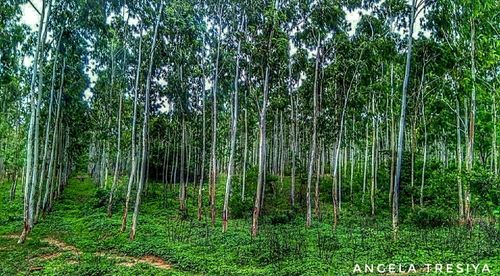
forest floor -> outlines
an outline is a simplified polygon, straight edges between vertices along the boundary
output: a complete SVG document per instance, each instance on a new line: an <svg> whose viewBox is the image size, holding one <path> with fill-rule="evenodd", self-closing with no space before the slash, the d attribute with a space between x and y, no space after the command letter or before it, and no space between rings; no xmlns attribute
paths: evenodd
<svg viewBox="0 0 500 276"><path fill-rule="evenodd" d="M88 180L83 181L72 179L68 188L63 195L55 204L53 212L36 225L33 231L23 245L17 244L22 220L22 201L8 202L8 185L2 184L0 189L2 204L0 208L0 275L25 275L29 274L58 275L73 275L83 273L83 275L174 275L179 273L168 262L157 256L149 254L142 254L134 256L121 253L111 248L100 250L99 245L100 241L112 239L114 234L97 225L86 224L91 221L97 223L106 221L106 217L93 212L93 206L88 204L95 195L95 186Z"/></svg>
<svg viewBox="0 0 500 276"><path fill-rule="evenodd" d="M52 212L38 223L23 246L16 243L22 226L22 209L21 190L14 202L9 202L9 183L0 183L0 275L123 275L232 274L247 275L251 274L310 275L326 274L341 275L352 274L355 264L403 264L403 270L413 263L420 272L426 264L481 264L480 268L487 264L492 274L500 275L500 255L498 230L490 226L478 225L471 229L456 226L442 227L422 230L413 226L402 227L398 241L393 241L389 221L369 219L345 204L342 210L345 214L336 230L332 231L326 192L325 197L324 215L321 221L315 220L312 228L306 229L301 213L265 206L258 237L253 239L250 235L250 214L245 212L251 204L251 198L243 203L236 199L232 200L233 211L228 232L222 234L220 218L213 227L206 217L201 222L196 219L196 191L193 185L188 186L188 219L179 219L176 187L168 188L159 184L150 184L149 191L142 202L138 225L137 238L133 241L128 240L128 231L120 233L122 202L115 204L113 217L106 216L106 193L96 188L90 179L73 178L55 204ZM286 197L280 198L269 192L266 201L286 202ZM222 202L223 180L218 184L218 202ZM391 217L381 212L378 216Z"/></svg>

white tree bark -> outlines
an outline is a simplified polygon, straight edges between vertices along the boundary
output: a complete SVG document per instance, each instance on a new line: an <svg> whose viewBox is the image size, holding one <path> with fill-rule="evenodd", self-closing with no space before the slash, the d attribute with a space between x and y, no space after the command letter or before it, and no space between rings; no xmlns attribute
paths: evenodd
<svg viewBox="0 0 500 276"><path fill-rule="evenodd" d="M133 240L136 234L137 220L142 190L147 177L146 172L146 167L148 156L147 148L148 142L148 129L149 113L149 109L151 82L153 66L154 52L156 44L157 36L163 8L163 0L160 2L160 6L158 14L155 25L150 54L149 61L149 65L146 83L145 96L144 116L142 134L142 142L141 173L138 185L135 204L134 209L132 220L132 225L130 235L130 239Z"/></svg>
<svg viewBox="0 0 500 276"><path fill-rule="evenodd" d="M36 48L33 65L30 88L30 97L31 103L30 107L31 111L27 143L27 156L24 191L24 222L23 231L17 243L22 243L26 240L26 235L30 232L33 225L33 212L34 206L33 199L35 194L36 182L37 178L39 133L38 132L39 116L41 96L43 83L43 70L39 70L38 66L41 61L40 55L43 54L48 27L48 21L50 17L52 1L50 0L46 8L46 2L42 0L42 10L40 18ZM35 87L38 80L37 98L35 94Z"/></svg>
<svg viewBox="0 0 500 276"><path fill-rule="evenodd" d="M237 123L238 117L238 88L239 70L241 47L241 42L239 38L238 41L236 59L236 65L234 83L234 89L232 97L233 105L231 110L232 112L230 146L230 152L228 164L226 184L225 191L223 211L222 215L223 227L223 232L227 231L227 226L229 206L229 200L231 189L231 184L234 168L234 159L236 144ZM241 25L245 24L243 18Z"/></svg>
<svg viewBox="0 0 500 276"><path fill-rule="evenodd" d="M407 41L407 49L406 60L405 75L403 83L401 103L401 112L400 116L398 140L397 153L397 157L394 188L392 212L392 225L395 239L397 236L397 232L399 224L399 197L400 181L402 164L404 141L404 134L406 122L407 98L407 93L409 82L411 63L413 35L413 31L415 16L415 10L416 0L413 0L411 6L409 31Z"/></svg>

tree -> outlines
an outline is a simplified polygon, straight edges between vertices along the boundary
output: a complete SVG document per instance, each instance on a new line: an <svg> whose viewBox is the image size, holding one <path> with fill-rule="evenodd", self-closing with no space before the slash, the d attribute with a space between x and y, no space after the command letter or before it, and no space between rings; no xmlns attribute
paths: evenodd
<svg viewBox="0 0 500 276"><path fill-rule="evenodd" d="M151 78L153 67L154 53L158 31L159 26L161 18L163 7L163 1L160 1L159 11L156 19L150 52L149 60L149 64L146 82L145 95L144 116L142 134L142 145L141 160L140 177L138 184L135 203L131 229L130 234L130 238L131 240L135 239L137 223L137 220L142 190L147 177L146 172L147 161L148 157L147 149L148 145L148 130L149 108L150 95L151 83Z"/></svg>
<svg viewBox="0 0 500 276"><path fill-rule="evenodd" d="M39 120L40 107L42 96L43 70L38 69L39 63L43 63L39 60L43 57L44 51L44 47L48 30L48 22L51 13L52 1L48 2L42 0L42 9L40 17L40 22L38 32L37 44L35 53L31 80L30 91L31 111L29 128L27 141L27 159L24 190L24 224L23 231L19 239L18 243L23 243L27 235L31 230L33 226L34 217L34 202L35 190L37 186L38 168L39 140ZM35 98L35 85L38 80L37 96Z"/></svg>
<svg viewBox="0 0 500 276"><path fill-rule="evenodd" d="M404 140L404 134L406 122L407 100L407 94L409 83L411 63L413 35L414 21L418 13L416 11L422 2L417 3L413 0L411 6L409 17L410 21L407 42L406 63L404 80L403 80L400 117L397 150L397 157L395 173L394 189L392 209L392 225L394 234L396 238L399 222L399 193L401 177L401 170L403 154Z"/></svg>

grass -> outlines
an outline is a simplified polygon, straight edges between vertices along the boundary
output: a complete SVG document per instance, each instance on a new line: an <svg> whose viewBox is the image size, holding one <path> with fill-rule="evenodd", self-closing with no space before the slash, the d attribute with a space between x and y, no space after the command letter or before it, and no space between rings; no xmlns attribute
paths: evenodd
<svg viewBox="0 0 500 276"><path fill-rule="evenodd" d="M106 192L97 189L90 179L81 180L71 179L61 198L57 200L53 212L36 225L25 244L20 245L9 235L18 235L22 227L22 201L20 191L14 203L8 200L9 183L0 184L0 265L0 275L32 274L37 275L153 275L189 274L248 275L316 275L320 274L347 275L352 273L355 264L401 264L405 267L412 263L420 269L427 263L488 264L491 272L498 275L500 270L499 232L494 227L480 224L471 229L455 226L442 227L423 230L412 225L402 224L397 242L393 240L388 213L381 210L376 220L366 216L364 212L350 206L349 202L343 203L342 216L339 226L333 231L331 224L331 207L328 203L328 187L324 187L323 220L314 219L312 228L306 228L302 210L289 211L287 200L288 178L283 187L275 187L277 196L273 196L272 187L268 187L258 238L250 237L252 194L251 186L247 195L249 203L239 203L238 186L234 190L228 233L222 233L220 217L224 180L221 176L218 185L218 217L214 227L205 216L201 222L196 219L196 187L190 184L188 190L188 219L180 219L178 209L178 186L165 188L163 184L150 184L141 205L137 237L133 242L128 239L128 231L120 233L122 200L115 204L112 218L106 216ZM109 256L157 256L172 265L172 269L160 269L146 263L139 263L129 267L120 265L121 259ZM74 247L78 254L46 242L49 237ZM208 198L205 189L204 200ZM123 185L118 192L123 193Z"/></svg>

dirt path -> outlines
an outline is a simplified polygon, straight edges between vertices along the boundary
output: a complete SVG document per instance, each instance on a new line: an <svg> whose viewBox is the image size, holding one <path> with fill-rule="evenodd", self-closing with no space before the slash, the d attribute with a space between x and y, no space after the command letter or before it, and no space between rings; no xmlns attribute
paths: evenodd
<svg viewBox="0 0 500 276"><path fill-rule="evenodd" d="M105 258L116 260L118 265L129 267L133 266L140 263L144 263L150 265L159 269L171 269L172 265L166 262L161 258L153 255L148 255L141 257L135 257L123 255L123 256L107 252L97 252L92 254L95 256L107 257ZM52 237L43 238L42 241L48 243L48 244L58 248L60 252L58 252L36 256L36 257L44 260L48 260L56 258L62 255L62 253L67 252L77 256L81 255L83 252L74 246L68 244L62 241L56 239ZM1 238L12 239L18 239L19 235L12 234L0 236Z"/></svg>
<svg viewBox="0 0 500 276"><path fill-rule="evenodd" d="M133 266L140 263L145 263L157 268L162 269L170 269L173 267L162 259L156 256L151 255L147 255L139 258L135 257L125 256L116 255L103 252L99 252L94 255L101 256L112 259L118 261L117 265L129 267Z"/></svg>
<svg viewBox="0 0 500 276"><path fill-rule="evenodd" d="M61 241L55 239L51 237L49 237L42 240L42 241L54 246L58 248L62 251L68 251L77 256L81 254L81 251L79 250L75 247L67 244Z"/></svg>
<svg viewBox="0 0 500 276"><path fill-rule="evenodd" d="M135 265L139 263L145 263L157 268L162 269L172 269L171 265L167 263L162 259L156 256L150 255L144 256L139 258L135 257L127 256L120 256L115 254L111 254L106 252L97 252L92 255L105 257L111 259L118 261L118 265L130 267ZM83 253L75 247L64 242L55 239L51 237L41 240L57 247L62 251L66 251L78 256Z"/></svg>
<svg viewBox="0 0 500 276"><path fill-rule="evenodd" d="M21 235L12 234L8 234L10 235L6 235L0 236L1 237L7 239L19 239L19 236ZM28 237L25 239L28 240L32 238Z"/></svg>

